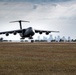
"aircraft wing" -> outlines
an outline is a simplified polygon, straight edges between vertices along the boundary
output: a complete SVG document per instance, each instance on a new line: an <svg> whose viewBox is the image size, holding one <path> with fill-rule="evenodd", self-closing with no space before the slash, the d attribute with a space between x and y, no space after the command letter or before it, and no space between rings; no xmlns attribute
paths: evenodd
<svg viewBox="0 0 76 75"><path fill-rule="evenodd" d="M17 33L21 33L23 29L21 30L16 30L8 31L0 32L0 34L6 34L9 33L7 34Z"/></svg>
<svg viewBox="0 0 76 75"><path fill-rule="evenodd" d="M39 32L43 33L47 33L56 32L60 32L58 31L54 31L42 30L35 30L36 33L41 33Z"/></svg>

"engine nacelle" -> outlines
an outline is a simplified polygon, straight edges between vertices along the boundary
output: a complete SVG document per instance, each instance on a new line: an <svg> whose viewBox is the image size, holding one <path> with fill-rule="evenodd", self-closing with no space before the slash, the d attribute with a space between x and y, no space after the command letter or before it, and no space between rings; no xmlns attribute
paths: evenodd
<svg viewBox="0 0 76 75"><path fill-rule="evenodd" d="M15 32L12 34L16 35L18 33Z"/></svg>
<svg viewBox="0 0 76 75"><path fill-rule="evenodd" d="M34 32L38 33L38 31L36 31Z"/></svg>
<svg viewBox="0 0 76 75"><path fill-rule="evenodd" d="M46 32L46 35L49 35L49 32Z"/></svg>
<svg viewBox="0 0 76 75"><path fill-rule="evenodd" d="M42 34L41 30L39 33L40 34Z"/></svg>
<svg viewBox="0 0 76 75"><path fill-rule="evenodd" d="M6 36L9 36L9 33L6 33Z"/></svg>

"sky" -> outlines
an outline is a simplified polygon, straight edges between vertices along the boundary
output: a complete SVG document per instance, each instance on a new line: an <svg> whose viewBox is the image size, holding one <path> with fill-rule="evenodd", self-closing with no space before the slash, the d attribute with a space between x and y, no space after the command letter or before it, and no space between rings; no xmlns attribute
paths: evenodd
<svg viewBox="0 0 76 75"><path fill-rule="evenodd" d="M14 30L19 29L19 24L17 23L9 23L10 21L21 20L26 20L31 22L29 23L22 23L23 28L33 27L34 29L49 30L60 31L60 33L53 33L49 34L54 36L52 37L58 36L62 37L65 36L67 38L69 35L72 39L76 39L76 0L0 0L0 32L5 31ZM16 40L21 38L20 37L18 33L15 37L13 34L11 34L7 37L4 35L0 35L0 37L3 37L5 39L9 39L14 40L12 39ZM34 37L40 36L37 34Z"/></svg>

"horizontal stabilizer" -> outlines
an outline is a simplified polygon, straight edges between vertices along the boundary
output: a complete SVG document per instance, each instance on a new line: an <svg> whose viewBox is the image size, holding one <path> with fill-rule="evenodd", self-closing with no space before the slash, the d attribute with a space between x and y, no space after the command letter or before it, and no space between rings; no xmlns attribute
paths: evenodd
<svg viewBox="0 0 76 75"><path fill-rule="evenodd" d="M29 21L20 20L16 21L12 21L9 23L20 22L31 22Z"/></svg>
<svg viewBox="0 0 76 75"><path fill-rule="evenodd" d="M22 25L21 22L28 22L30 21L19 20L17 21L12 21L9 23L19 22L20 28L21 29L22 29Z"/></svg>

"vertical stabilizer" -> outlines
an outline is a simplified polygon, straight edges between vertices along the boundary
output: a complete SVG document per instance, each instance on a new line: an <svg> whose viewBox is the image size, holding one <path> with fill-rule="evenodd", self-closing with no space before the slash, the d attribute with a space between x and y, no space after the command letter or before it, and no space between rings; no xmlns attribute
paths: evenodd
<svg viewBox="0 0 76 75"><path fill-rule="evenodd" d="M30 22L28 21L19 20L17 21L12 21L9 23L19 22L20 28L21 30L22 28L22 23L20 22Z"/></svg>

